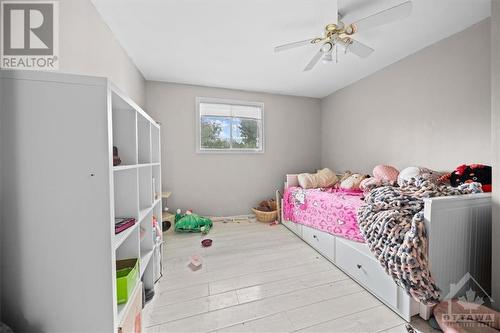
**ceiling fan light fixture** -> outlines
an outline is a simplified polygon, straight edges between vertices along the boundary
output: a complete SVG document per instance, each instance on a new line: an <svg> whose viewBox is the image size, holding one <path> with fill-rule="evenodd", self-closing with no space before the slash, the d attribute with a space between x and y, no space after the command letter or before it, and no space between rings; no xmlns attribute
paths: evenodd
<svg viewBox="0 0 500 333"><path fill-rule="evenodd" d="M333 52L335 52L335 59L338 63L339 46L347 53L351 53L361 58L365 58L374 52L374 49L357 40L354 35L359 31L363 31L386 24L408 17L411 14L413 6L412 0L407 0L400 4L378 12L356 21L349 24L344 24L344 20L349 20L344 13L338 13L338 19L337 23L332 23L325 26L321 36L307 40L290 43L275 47L275 52L286 50L307 45L321 44L315 54L305 67L303 71L310 71L321 59L324 63L333 61Z"/></svg>
<svg viewBox="0 0 500 333"><path fill-rule="evenodd" d="M333 48L333 44L329 42L325 43L322 47L322 52L325 53L331 53L331 52Z"/></svg>
<svg viewBox="0 0 500 333"><path fill-rule="evenodd" d="M348 35L352 35L358 32L357 26L355 24L351 24L347 26L346 26L344 30L345 34Z"/></svg>

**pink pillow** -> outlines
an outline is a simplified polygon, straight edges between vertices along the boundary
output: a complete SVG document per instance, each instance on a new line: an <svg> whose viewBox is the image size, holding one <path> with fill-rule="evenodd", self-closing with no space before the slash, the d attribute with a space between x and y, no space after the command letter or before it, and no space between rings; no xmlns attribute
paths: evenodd
<svg viewBox="0 0 500 333"><path fill-rule="evenodd" d="M392 183L390 184L396 183L398 178L399 172L397 169L391 166L383 165L376 165L373 170L373 174L374 178L380 179L383 183Z"/></svg>

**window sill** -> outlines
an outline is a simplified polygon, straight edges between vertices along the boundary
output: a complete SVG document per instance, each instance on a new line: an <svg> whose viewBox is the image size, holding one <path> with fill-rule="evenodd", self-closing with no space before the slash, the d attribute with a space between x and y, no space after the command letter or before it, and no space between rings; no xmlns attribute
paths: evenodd
<svg viewBox="0 0 500 333"><path fill-rule="evenodd" d="M197 149L196 152L198 154L263 154L265 153L264 149L260 150L240 150L234 149L230 150L218 149Z"/></svg>

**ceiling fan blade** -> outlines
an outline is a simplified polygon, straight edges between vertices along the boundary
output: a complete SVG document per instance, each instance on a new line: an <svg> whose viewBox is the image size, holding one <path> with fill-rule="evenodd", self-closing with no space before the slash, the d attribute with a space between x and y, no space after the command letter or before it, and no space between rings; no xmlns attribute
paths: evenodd
<svg viewBox="0 0 500 333"><path fill-rule="evenodd" d="M275 47L274 50L276 52L284 51L287 50L303 46L308 45L313 45L319 41L321 39L317 38L312 38L314 39L309 39L301 41L289 43Z"/></svg>
<svg viewBox="0 0 500 333"><path fill-rule="evenodd" d="M352 24L355 28L356 31L361 31L386 24L409 16L412 10L413 6L412 1L407 1L401 4L387 9L362 19L357 21Z"/></svg>
<svg viewBox="0 0 500 333"><path fill-rule="evenodd" d="M342 40L340 42L346 49L346 51L350 52L362 58L366 58L367 57L372 53L374 52L374 49L358 41L353 39L350 39L346 41Z"/></svg>
<svg viewBox="0 0 500 333"><path fill-rule="evenodd" d="M323 47L322 46L309 62L306 66L303 71L308 71L312 69L318 62L320 60L324 53Z"/></svg>

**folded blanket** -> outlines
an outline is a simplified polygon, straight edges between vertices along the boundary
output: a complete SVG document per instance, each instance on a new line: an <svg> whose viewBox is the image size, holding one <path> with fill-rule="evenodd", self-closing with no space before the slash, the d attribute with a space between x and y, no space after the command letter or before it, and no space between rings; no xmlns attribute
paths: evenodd
<svg viewBox="0 0 500 333"><path fill-rule="evenodd" d="M365 202L358 210L358 221L360 229L371 251L387 272L399 286L403 287L410 296L425 304L433 305L439 302L439 290L432 279L428 265L427 250L428 246L423 214L424 204L423 198L477 193L482 192L480 183L465 184L456 188L435 184L421 177L403 183L401 187L386 186L373 189L365 198Z"/></svg>

